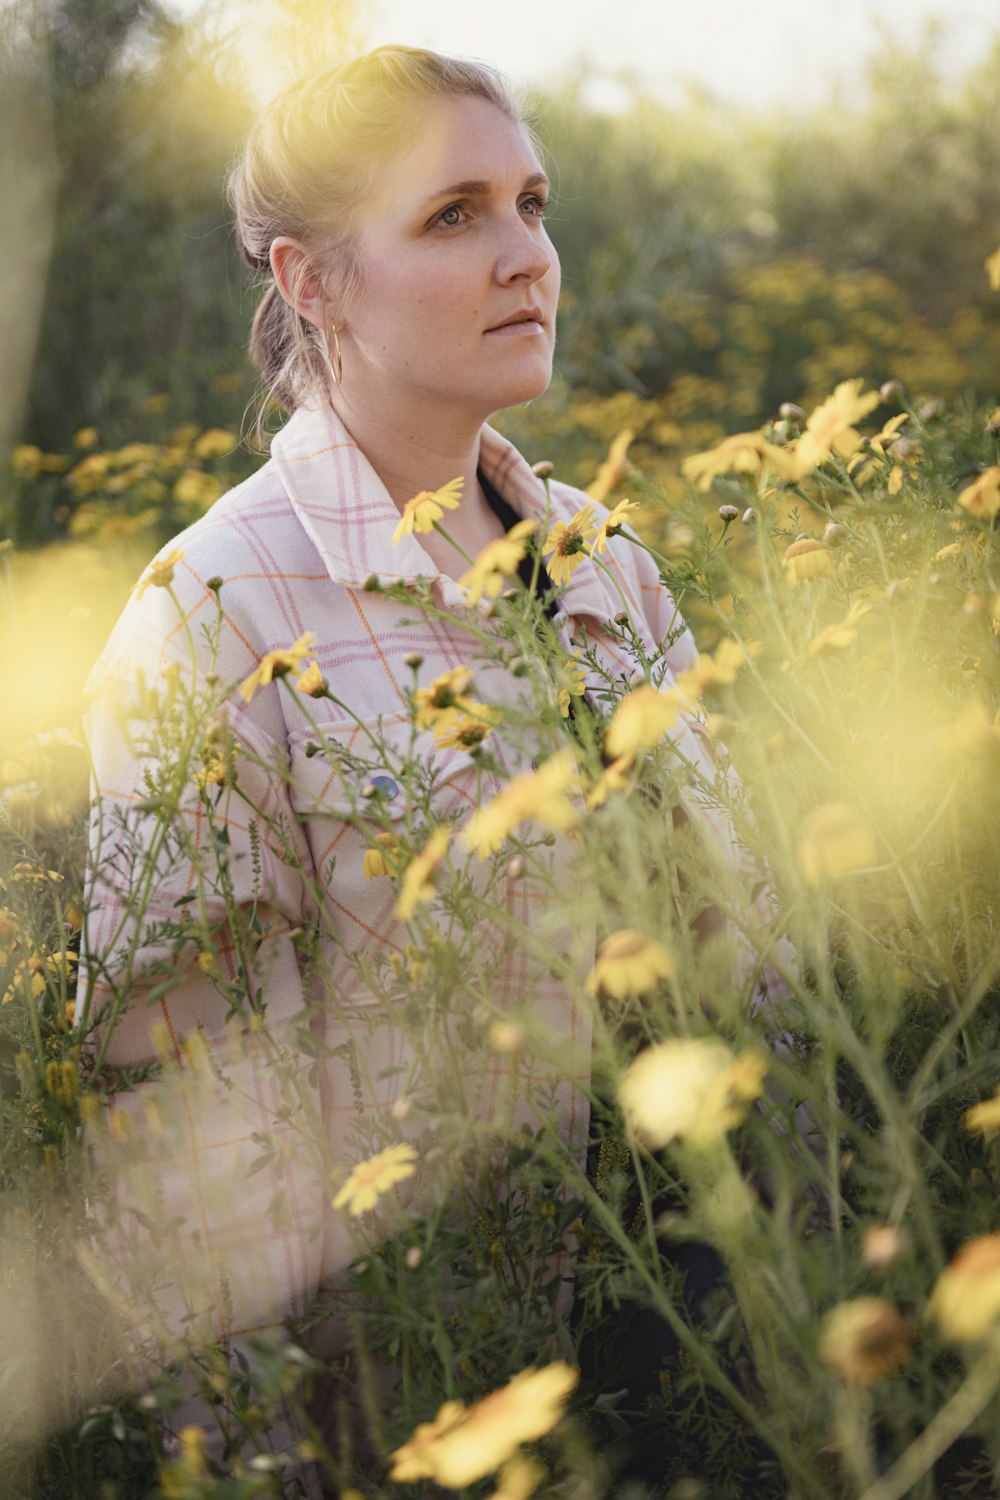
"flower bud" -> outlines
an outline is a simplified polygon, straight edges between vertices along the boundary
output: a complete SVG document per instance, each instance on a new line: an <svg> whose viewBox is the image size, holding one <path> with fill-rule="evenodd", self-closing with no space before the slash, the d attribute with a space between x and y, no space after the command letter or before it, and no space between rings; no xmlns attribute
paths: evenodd
<svg viewBox="0 0 1000 1500"><path fill-rule="evenodd" d="M898 379L889 379L880 386L879 391L880 400L884 404L899 403L905 394L904 386Z"/></svg>
<svg viewBox="0 0 1000 1500"><path fill-rule="evenodd" d="M390 1112L394 1120L398 1123L402 1123L409 1119L413 1109L412 1101L409 1097L404 1095L395 1101L390 1108Z"/></svg>
<svg viewBox="0 0 1000 1500"><path fill-rule="evenodd" d="M532 471L538 478L543 479L548 478L554 471L554 465L551 461L545 460L541 460L532 465Z"/></svg>
<svg viewBox="0 0 1000 1500"><path fill-rule="evenodd" d="M943 404L940 400L934 399L923 404L918 410L918 417L923 422L930 422L941 414L943 410Z"/></svg>
<svg viewBox="0 0 1000 1500"><path fill-rule="evenodd" d="M511 859L507 867L507 877L511 880L516 880L521 878L525 872L526 866L524 860L519 854Z"/></svg>
<svg viewBox="0 0 1000 1500"><path fill-rule="evenodd" d="M730 504L724 504L718 508L719 517L728 524L737 519L740 513L737 506Z"/></svg>
<svg viewBox="0 0 1000 1500"><path fill-rule="evenodd" d="M791 402L783 402L779 407L779 415L783 420L790 421L800 421L806 419L807 415L806 411L798 404Z"/></svg>
<svg viewBox="0 0 1000 1500"><path fill-rule="evenodd" d="M423 1256L423 1252L419 1246L412 1246L407 1249L405 1256L405 1264L407 1269L412 1270L418 1269L422 1262Z"/></svg>
<svg viewBox="0 0 1000 1500"><path fill-rule="evenodd" d="M827 546L838 547L846 541L848 534L846 528L839 523L831 522L824 528L823 540Z"/></svg>
<svg viewBox="0 0 1000 1500"><path fill-rule="evenodd" d="M909 1238L902 1229L889 1225L879 1225L868 1228L862 1239L861 1252L862 1260L867 1267L874 1270L885 1270L909 1250Z"/></svg>
<svg viewBox="0 0 1000 1500"><path fill-rule="evenodd" d="M756 522L757 518L757 513L753 506L749 506L743 511L742 520L745 525L750 526Z"/></svg>
<svg viewBox="0 0 1000 1500"><path fill-rule="evenodd" d="M419 669L423 664L424 658L423 654L417 651L413 651L406 654L403 658L404 665L415 671Z"/></svg>
<svg viewBox="0 0 1000 1500"><path fill-rule="evenodd" d="M907 437L898 437L891 446L894 457L904 460L911 458L917 452L917 447L913 440Z"/></svg>

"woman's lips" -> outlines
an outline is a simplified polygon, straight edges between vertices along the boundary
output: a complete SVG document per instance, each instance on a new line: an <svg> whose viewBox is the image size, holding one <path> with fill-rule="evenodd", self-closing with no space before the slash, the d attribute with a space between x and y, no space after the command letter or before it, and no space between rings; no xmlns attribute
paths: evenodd
<svg viewBox="0 0 1000 1500"><path fill-rule="evenodd" d="M515 336L535 335L543 333L543 325L535 319L530 319L505 324L485 332L491 335L502 335Z"/></svg>

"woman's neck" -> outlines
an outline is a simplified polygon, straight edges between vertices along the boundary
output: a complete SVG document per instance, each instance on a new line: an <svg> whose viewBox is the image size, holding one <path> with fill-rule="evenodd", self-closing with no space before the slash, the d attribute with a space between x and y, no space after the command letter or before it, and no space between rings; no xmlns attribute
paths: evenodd
<svg viewBox="0 0 1000 1500"><path fill-rule="evenodd" d="M331 403L399 509L420 491L435 491L458 477L464 478L464 496L469 497L477 494L476 472L478 465L482 424L459 412L444 421L438 412L433 425L412 417L408 420L382 411L376 416L355 406L338 391Z"/></svg>

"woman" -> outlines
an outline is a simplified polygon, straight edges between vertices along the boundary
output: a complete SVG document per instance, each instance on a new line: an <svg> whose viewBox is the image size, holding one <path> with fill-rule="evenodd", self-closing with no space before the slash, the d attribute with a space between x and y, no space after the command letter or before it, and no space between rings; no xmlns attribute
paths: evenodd
<svg viewBox="0 0 1000 1500"><path fill-rule="evenodd" d="M426 886L407 905L405 869L444 858L432 830L462 825L507 782L554 752L493 727L516 712L524 680L490 652L468 589L469 562L522 518L557 539L568 577L549 613L565 647L575 646L592 688L635 667L609 622L625 608L648 653L667 641L667 678L695 664L696 651L646 553L612 536L600 563L581 550L606 512L578 518L587 497L557 482L547 486L487 421L494 411L541 396L551 377L560 266L544 222L548 180L505 86L489 68L411 49L383 47L351 64L308 77L273 103L254 129L232 183L239 246L267 284L250 343L272 401L291 413L262 469L168 547L133 597L105 653L89 729L100 798L88 938L103 1061L139 1073L160 1057L200 1061L206 1088L171 1112L169 1148L153 1142L121 1193L127 1207L149 1181L213 1273L183 1314L225 1342L299 1313L351 1258L351 1237L339 1185L362 1156L401 1138L414 1096L433 1092L435 1117L540 1122L578 1150L586 1141L587 1018L564 980L592 966L593 924L550 934L529 958L507 935L539 927L539 884L509 863L487 891L495 918L478 934L484 973L463 981L563 1063L543 1106L519 1091L511 1047L498 1044L483 1067L417 1065L420 1039L373 1001L388 963L405 972L429 909ZM225 713L198 748L197 768L169 785L132 709L124 713L110 686L138 681L191 710L204 683L227 686ZM716 775L697 725L682 718L672 733L693 774ZM476 756L474 738L442 735L436 713L478 715L492 756ZM135 1139L151 1137L145 1089L117 1097ZM706 821L735 866L728 826L688 798L688 815ZM420 528L428 497L439 492L447 535ZM365 879L366 856L382 851L396 880ZM205 850L224 862L222 879L200 862ZM426 774L417 824L415 762ZM161 1311L176 1326L176 1288ZM415 608L403 610L398 585L410 588ZM557 884L566 840L552 850ZM412 693L423 707L414 742Z"/></svg>

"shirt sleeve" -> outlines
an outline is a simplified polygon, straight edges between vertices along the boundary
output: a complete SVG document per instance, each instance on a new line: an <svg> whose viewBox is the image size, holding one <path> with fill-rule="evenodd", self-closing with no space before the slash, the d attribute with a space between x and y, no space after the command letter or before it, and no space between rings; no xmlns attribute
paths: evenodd
<svg viewBox="0 0 1000 1500"><path fill-rule="evenodd" d="M201 642L173 629L178 612L166 592L155 589L127 609L95 677L86 725L93 775L84 947L77 1021L97 1023L87 1036L105 1103L87 1126L93 1155L109 1182L104 1262L127 1307L134 1347L151 1375L188 1340L233 1346L304 1311L318 1289L326 1162L310 1006L297 937L315 916L312 858L288 797L288 751L235 702L216 704ZM223 1445L218 1409L194 1400L183 1416L204 1426L211 1452Z"/></svg>

